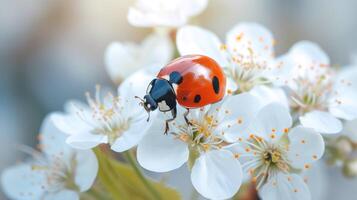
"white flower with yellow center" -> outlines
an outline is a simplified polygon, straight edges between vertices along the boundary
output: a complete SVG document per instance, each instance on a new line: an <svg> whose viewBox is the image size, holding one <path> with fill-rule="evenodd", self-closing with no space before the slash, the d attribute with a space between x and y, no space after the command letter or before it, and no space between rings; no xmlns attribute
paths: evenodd
<svg viewBox="0 0 357 200"><path fill-rule="evenodd" d="M194 26L185 26L178 30L177 37L177 46L181 55L194 54L199 54L206 55L216 60L225 70L228 82L228 89L235 93L246 92L253 88L254 86L269 83L274 78L283 70L281 66L276 66L271 64L274 60L274 40L271 32L261 25L253 23L240 23L230 30L227 34L225 44L223 44L215 34L202 28Z"/></svg>
<svg viewBox="0 0 357 200"><path fill-rule="evenodd" d="M66 113L56 113L52 114L52 118L59 129L68 134L66 142L75 148L84 149L89 149L103 143L109 143L112 150L119 152L125 151L136 145L145 134L151 123L152 122L147 120L147 113L134 97L144 93L144 85L147 85L153 78L147 74L143 70L134 74L121 84L118 90L119 96L108 93L101 97L100 89L97 85L97 90L94 98L87 94L88 105L78 102L69 102L65 107Z"/></svg>
<svg viewBox="0 0 357 200"><path fill-rule="evenodd" d="M153 33L146 38L141 44L137 44L129 42L112 42L107 48L105 54L105 62L107 71L110 77L115 83L119 83L132 74L136 71L140 69L146 68L148 70L153 70L155 74L162 66L168 63L171 59L173 55L173 45L168 35L156 33Z"/></svg>
<svg viewBox="0 0 357 200"><path fill-rule="evenodd" d="M148 133L138 145L137 154L137 159L141 166L148 170L158 172L167 172L178 168L187 162L191 172L191 180L196 190L205 197L211 199L226 199L232 197L238 190L242 181L241 165L231 152L225 149L230 141L235 141L241 131L245 131L259 108L258 103L256 98L249 94L245 93L235 96L229 96L223 101L203 108L190 110L189 119L192 125L187 125L181 113L178 118L170 124L170 130L168 135L164 135L164 120L156 120Z"/></svg>
<svg viewBox="0 0 357 200"><path fill-rule="evenodd" d="M77 150L73 149L65 143L66 135L56 129L49 117L47 117L41 129L40 142L41 152L36 151L28 147L24 147L24 151L32 155L33 159L27 162L16 165L4 170L1 177L2 187L4 192L9 198L22 200L29 199L40 199L53 200L57 199L75 200L79 199L80 193L89 190L95 180L98 170L98 163L95 154L90 150Z"/></svg>
<svg viewBox="0 0 357 200"><path fill-rule="evenodd" d="M286 85L290 89L289 94L291 98L290 105L296 117L299 117L301 124L306 127L312 128L321 133L329 134L338 133L342 130L342 123L338 118L346 120L351 120L357 118L357 92L351 88L351 77L346 77L344 73L338 74L330 67L329 59L319 46L311 42L303 41L294 45L287 54L280 57L277 62L289 69L290 73L286 73L286 76L278 80L281 83Z"/></svg>
<svg viewBox="0 0 357 200"><path fill-rule="evenodd" d="M134 6L129 9L128 18L129 23L134 26L145 27L178 27L183 25L187 23L190 17L197 15L205 9L207 5L207 0L169 0L171 1L163 0L137 0Z"/></svg>
<svg viewBox="0 0 357 200"><path fill-rule="evenodd" d="M260 195L263 200L274 200L279 199L290 200L311 199L309 190L301 177L295 173L311 168L311 163L321 158L324 151L324 142L322 136L318 133L311 129L298 126L291 129L292 124L292 120L287 107L276 103L272 103L261 109L250 126L249 131L245 133L237 140L237 144L231 146L236 158L242 163L244 174L251 178L255 183Z"/></svg>

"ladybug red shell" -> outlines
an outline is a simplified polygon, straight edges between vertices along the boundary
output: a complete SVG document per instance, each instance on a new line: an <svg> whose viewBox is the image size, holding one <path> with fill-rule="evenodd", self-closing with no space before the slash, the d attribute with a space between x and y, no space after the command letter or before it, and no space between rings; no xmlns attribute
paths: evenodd
<svg viewBox="0 0 357 200"><path fill-rule="evenodd" d="M157 76L159 78L165 78L169 77L171 73L175 72L179 73L182 79L177 85L176 90L176 98L179 104L184 107L189 108L196 108L200 107L220 101L224 97L225 93L226 83L226 79L224 73L222 69L217 62L209 57L201 55L188 55L176 59L167 65L163 68L161 70Z"/></svg>
<svg viewBox="0 0 357 200"><path fill-rule="evenodd" d="M159 108L160 112L166 112L171 111L172 115L171 119L166 120L166 127L165 132L166 134L169 128L168 123L176 118L177 112L177 102L188 110L184 115L187 124L191 124L187 118L188 113L190 108L197 108L220 101L225 96L226 83L226 79L222 68L211 58L201 55L187 55L174 60L160 70L156 78L152 80L148 86L146 94L142 100L141 104L145 109L149 113Z"/></svg>

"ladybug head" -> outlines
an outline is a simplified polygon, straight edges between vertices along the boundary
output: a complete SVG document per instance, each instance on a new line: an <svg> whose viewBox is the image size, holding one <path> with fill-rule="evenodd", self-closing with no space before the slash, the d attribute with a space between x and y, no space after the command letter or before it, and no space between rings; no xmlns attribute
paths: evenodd
<svg viewBox="0 0 357 200"><path fill-rule="evenodd" d="M145 109L148 114L147 122L148 120L149 122L150 116L150 112L156 110L158 106L157 104L150 95L145 95L143 100L142 98L141 98L137 96L134 97L140 99L140 105Z"/></svg>

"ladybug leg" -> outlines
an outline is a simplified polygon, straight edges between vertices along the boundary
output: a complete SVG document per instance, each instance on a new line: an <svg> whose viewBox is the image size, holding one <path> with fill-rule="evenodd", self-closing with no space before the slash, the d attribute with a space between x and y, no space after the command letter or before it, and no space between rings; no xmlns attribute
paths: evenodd
<svg viewBox="0 0 357 200"><path fill-rule="evenodd" d="M184 118L187 124L191 126L192 125L193 125L188 119L187 117L189 113L190 110L187 108L186 107L186 112L184 114Z"/></svg>
<svg viewBox="0 0 357 200"><path fill-rule="evenodd" d="M167 135L169 130L169 122L173 121L173 119L174 121L177 115L177 109L176 107L171 110L172 118L166 120L165 123L165 130L164 134Z"/></svg>

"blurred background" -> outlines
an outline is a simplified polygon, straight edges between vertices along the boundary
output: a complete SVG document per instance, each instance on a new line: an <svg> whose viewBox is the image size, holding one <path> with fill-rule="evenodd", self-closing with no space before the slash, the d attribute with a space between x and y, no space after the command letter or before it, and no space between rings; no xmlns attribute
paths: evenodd
<svg viewBox="0 0 357 200"><path fill-rule="evenodd" d="M129 25L126 17L129 6L134 4L133 0L0 0L0 170L20 159L20 154L16 149L16 144L23 144L33 146L37 143L36 138L42 119L48 112L61 109L67 99L76 98L83 99L85 91L93 91L95 83L113 86L105 70L103 58L105 48L111 41L140 41L149 33L151 29L137 28ZM295 42L301 40L311 40L320 44L330 56L332 63L341 66L350 64L357 46L357 0L299 0L210 0L208 7L203 13L194 19L194 21L218 34L222 38L229 29L238 22L251 21L261 23L267 27L273 32L277 42L276 50L278 55L286 51ZM352 189L357 187L357 180L351 180L343 178L339 171L333 168L319 168L318 173L322 173L322 182L315 183L320 187L313 192L319 191L320 199L339 199L343 197L357 198L357 193ZM190 184L188 178L181 183ZM186 173L184 169L174 173ZM6 198L0 194L0 199Z"/></svg>

